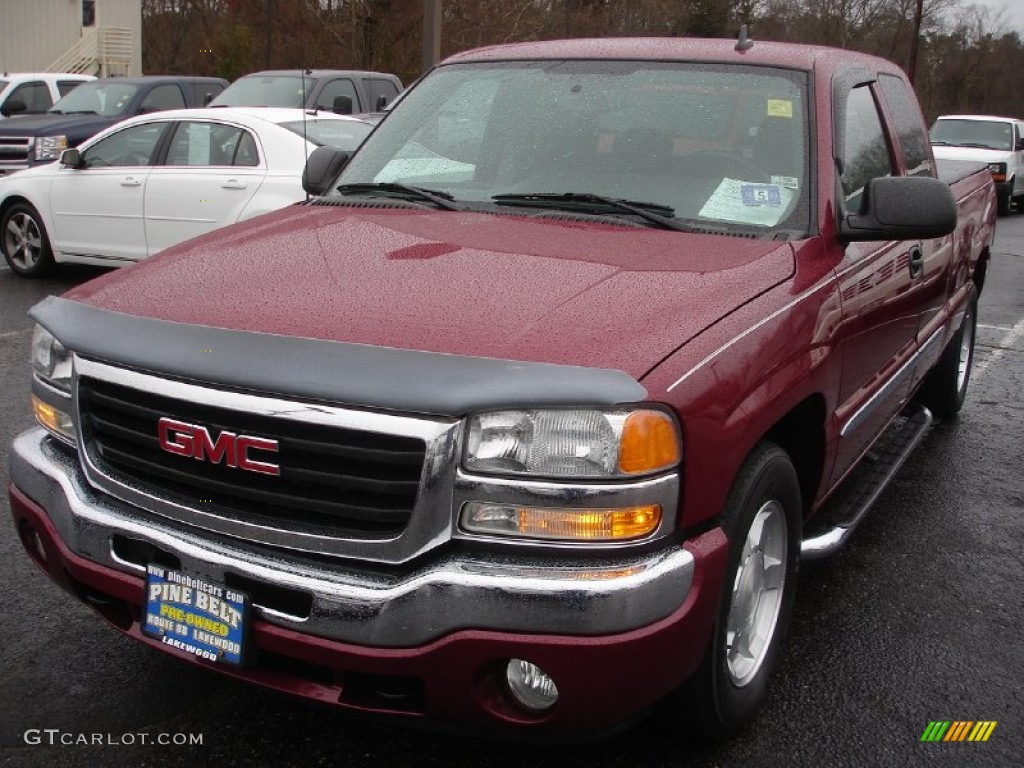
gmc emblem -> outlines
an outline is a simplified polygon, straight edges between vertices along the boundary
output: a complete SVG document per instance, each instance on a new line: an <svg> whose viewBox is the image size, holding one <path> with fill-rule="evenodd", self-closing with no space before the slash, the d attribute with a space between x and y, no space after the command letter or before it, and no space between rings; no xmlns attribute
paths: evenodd
<svg viewBox="0 0 1024 768"><path fill-rule="evenodd" d="M170 453L219 464L223 461L229 467L276 476L280 476L280 467L273 463L254 460L249 454L253 451L279 452L279 444L277 440L237 434L224 430L214 440L207 429L201 426L177 421L163 416L158 423L159 444L161 449Z"/></svg>

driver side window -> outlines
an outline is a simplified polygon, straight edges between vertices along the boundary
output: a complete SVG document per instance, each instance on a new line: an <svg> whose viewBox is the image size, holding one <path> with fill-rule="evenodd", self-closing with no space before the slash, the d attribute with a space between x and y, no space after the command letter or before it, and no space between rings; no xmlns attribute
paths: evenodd
<svg viewBox="0 0 1024 768"><path fill-rule="evenodd" d="M84 168L123 167L152 165L157 148L170 122L158 122L132 126L109 136L100 141L85 151L82 156Z"/></svg>
<svg viewBox="0 0 1024 768"><path fill-rule="evenodd" d="M863 192L868 182L874 178L893 175L893 166L888 144L876 103L869 86L860 86L852 90L847 103L845 119L845 144L841 182L846 212L860 212Z"/></svg>

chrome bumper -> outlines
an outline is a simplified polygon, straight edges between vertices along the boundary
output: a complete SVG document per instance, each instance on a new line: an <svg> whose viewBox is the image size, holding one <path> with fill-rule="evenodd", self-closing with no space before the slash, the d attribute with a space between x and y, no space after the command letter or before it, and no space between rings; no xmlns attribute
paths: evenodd
<svg viewBox="0 0 1024 768"><path fill-rule="evenodd" d="M492 556L451 553L412 569L379 573L342 560L310 559L284 550L250 546L245 540L205 534L201 529L176 524L96 491L86 481L75 456L53 442L40 427L21 434L11 447L10 481L46 511L66 546L77 555L107 568L144 577L144 565L126 561L114 552L114 536L149 544L180 559L182 571L223 584L231 575L310 595L312 608L307 616L295 616L255 603L262 620L301 632L345 642L378 647L418 646L459 629L594 636L634 630L669 616L685 602L694 580L695 558L681 546L671 546L652 554L624 556L597 562L564 554L558 563L522 555Z"/></svg>

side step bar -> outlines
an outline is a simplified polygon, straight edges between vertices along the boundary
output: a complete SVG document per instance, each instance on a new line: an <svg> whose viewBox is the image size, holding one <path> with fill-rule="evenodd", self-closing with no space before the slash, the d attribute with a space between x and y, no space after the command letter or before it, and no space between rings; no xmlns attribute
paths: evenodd
<svg viewBox="0 0 1024 768"><path fill-rule="evenodd" d="M832 555L844 546L869 509L896 474L906 459L922 440L933 420L929 409L917 403L909 403L895 419L823 508L815 516L811 523L809 534L801 543L801 558L807 560L823 558Z"/></svg>

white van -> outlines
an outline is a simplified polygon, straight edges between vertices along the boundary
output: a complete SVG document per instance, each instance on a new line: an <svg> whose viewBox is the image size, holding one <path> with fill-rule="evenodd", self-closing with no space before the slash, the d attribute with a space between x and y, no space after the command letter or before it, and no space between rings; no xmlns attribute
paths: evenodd
<svg viewBox="0 0 1024 768"><path fill-rule="evenodd" d="M986 164L992 173L997 190L999 214L1009 214L1011 202L1017 199L1019 211L1024 205L1024 121L1008 117L971 115L945 115L938 118L930 129L930 139L935 157L939 159L974 161Z"/></svg>
<svg viewBox="0 0 1024 768"><path fill-rule="evenodd" d="M0 76L0 119L19 114L38 114L45 113L58 100L82 83L96 79L93 75L67 73L12 73L2 72Z"/></svg>

